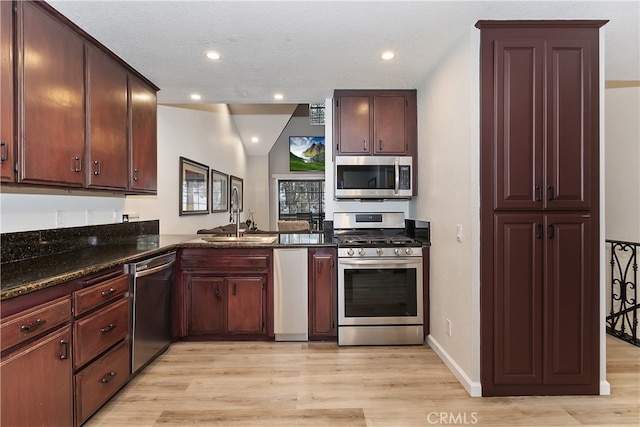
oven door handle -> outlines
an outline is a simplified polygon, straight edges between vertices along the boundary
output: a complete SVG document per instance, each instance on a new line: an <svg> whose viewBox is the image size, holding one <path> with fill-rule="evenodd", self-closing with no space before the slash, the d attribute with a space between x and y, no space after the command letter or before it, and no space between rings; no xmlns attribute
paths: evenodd
<svg viewBox="0 0 640 427"><path fill-rule="evenodd" d="M422 257L413 257L411 258L406 258L385 260L381 259L340 259L338 262L339 265L348 266L377 266L405 268L413 264L418 265L422 264Z"/></svg>

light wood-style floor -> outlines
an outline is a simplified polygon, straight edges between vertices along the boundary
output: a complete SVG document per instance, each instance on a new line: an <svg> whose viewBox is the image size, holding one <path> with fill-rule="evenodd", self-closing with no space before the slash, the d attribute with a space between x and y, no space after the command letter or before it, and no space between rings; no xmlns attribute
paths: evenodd
<svg viewBox="0 0 640 427"><path fill-rule="evenodd" d="M297 426L386 426L472 425L485 426L557 426L588 425L593 426L640 425L640 349L607 336L608 356L608 378L612 389L611 396L517 397L509 398L471 398L429 346L387 347L339 347L334 343L179 342L174 344L88 421L87 426Z"/></svg>

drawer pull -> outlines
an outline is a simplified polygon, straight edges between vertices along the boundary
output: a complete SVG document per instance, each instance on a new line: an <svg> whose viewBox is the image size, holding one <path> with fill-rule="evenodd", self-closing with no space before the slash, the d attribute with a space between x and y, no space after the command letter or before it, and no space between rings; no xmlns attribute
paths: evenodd
<svg viewBox="0 0 640 427"><path fill-rule="evenodd" d="M60 356L60 360L64 360L68 359L69 355L69 341L62 340L61 339L60 344L63 348L63 352Z"/></svg>
<svg viewBox="0 0 640 427"><path fill-rule="evenodd" d="M107 297L111 295L112 293L116 292L116 289L112 288L109 289L101 292L102 297Z"/></svg>
<svg viewBox="0 0 640 427"><path fill-rule="evenodd" d="M116 376L116 372L112 371L111 371L104 377L99 381L103 384L105 384L109 382Z"/></svg>
<svg viewBox="0 0 640 427"><path fill-rule="evenodd" d="M103 333L106 333L116 328L116 325L111 323L109 325L101 329L102 334Z"/></svg>
<svg viewBox="0 0 640 427"><path fill-rule="evenodd" d="M21 331L26 332L31 332L35 330L41 326L47 321L42 319L38 319L33 322L29 324L23 325L21 327Z"/></svg>

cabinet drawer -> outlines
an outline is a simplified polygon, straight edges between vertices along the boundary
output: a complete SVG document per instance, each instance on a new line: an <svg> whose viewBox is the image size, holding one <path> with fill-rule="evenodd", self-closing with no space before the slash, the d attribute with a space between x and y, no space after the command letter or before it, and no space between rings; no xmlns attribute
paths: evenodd
<svg viewBox="0 0 640 427"><path fill-rule="evenodd" d="M96 285L74 292L73 297L75 315L78 316L109 301L113 300L127 293L129 289L129 275L123 274L112 279Z"/></svg>
<svg viewBox="0 0 640 427"><path fill-rule="evenodd" d="M130 374L129 341L128 338L79 373L75 375L75 397L76 419L79 425L85 421L128 381Z"/></svg>
<svg viewBox="0 0 640 427"><path fill-rule="evenodd" d="M74 362L76 368L81 366L93 358L123 337L127 336L130 327L129 314L129 299L125 298L108 306L85 318L74 321Z"/></svg>
<svg viewBox="0 0 640 427"><path fill-rule="evenodd" d="M260 255L250 255L246 256L240 255L233 255L215 256L208 257L183 257L182 262L182 268L187 269L207 268L224 269L236 269L240 270L244 269L257 270L264 270L269 268L269 257Z"/></svg>
<svg viewBox="0 0 640 427"><path fill-rule="evenodd" d="M53 329L71 319L71 302L69 297L65 297L60 299L45 303L25 311L3 319L0 325L0 346L2 351L29 339L39 334Z"/></svg>

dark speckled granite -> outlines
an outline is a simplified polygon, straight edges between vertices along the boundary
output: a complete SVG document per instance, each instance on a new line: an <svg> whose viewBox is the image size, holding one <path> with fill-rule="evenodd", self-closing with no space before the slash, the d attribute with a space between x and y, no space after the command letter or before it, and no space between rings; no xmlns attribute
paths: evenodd
<svg viewBox="0 0 640 427"><path fill-rule="evenodd" d="M0 268L0 300L6 300L60 284L111 268L153 257L164 253L182 248L247 248L266 247L270 248L304 246L314 247L323 246L335 246L332 235L326 234L279 233L277 242L267 245L258 245L250 243L211 243L201 240L202 235L158 235L159 222L155 221L64 229L2 234L2 264ZM60 252L54 253L53 248L58 248Z"/></svg>
<svg viewBox="0 0 640 427"><path fill-rule="evenodd" d="M157 235L159 231L159 220L88 226L10 233L4 233L0 235L0 259L2 264L49 256L117 243L141 235Z"/></svg>

